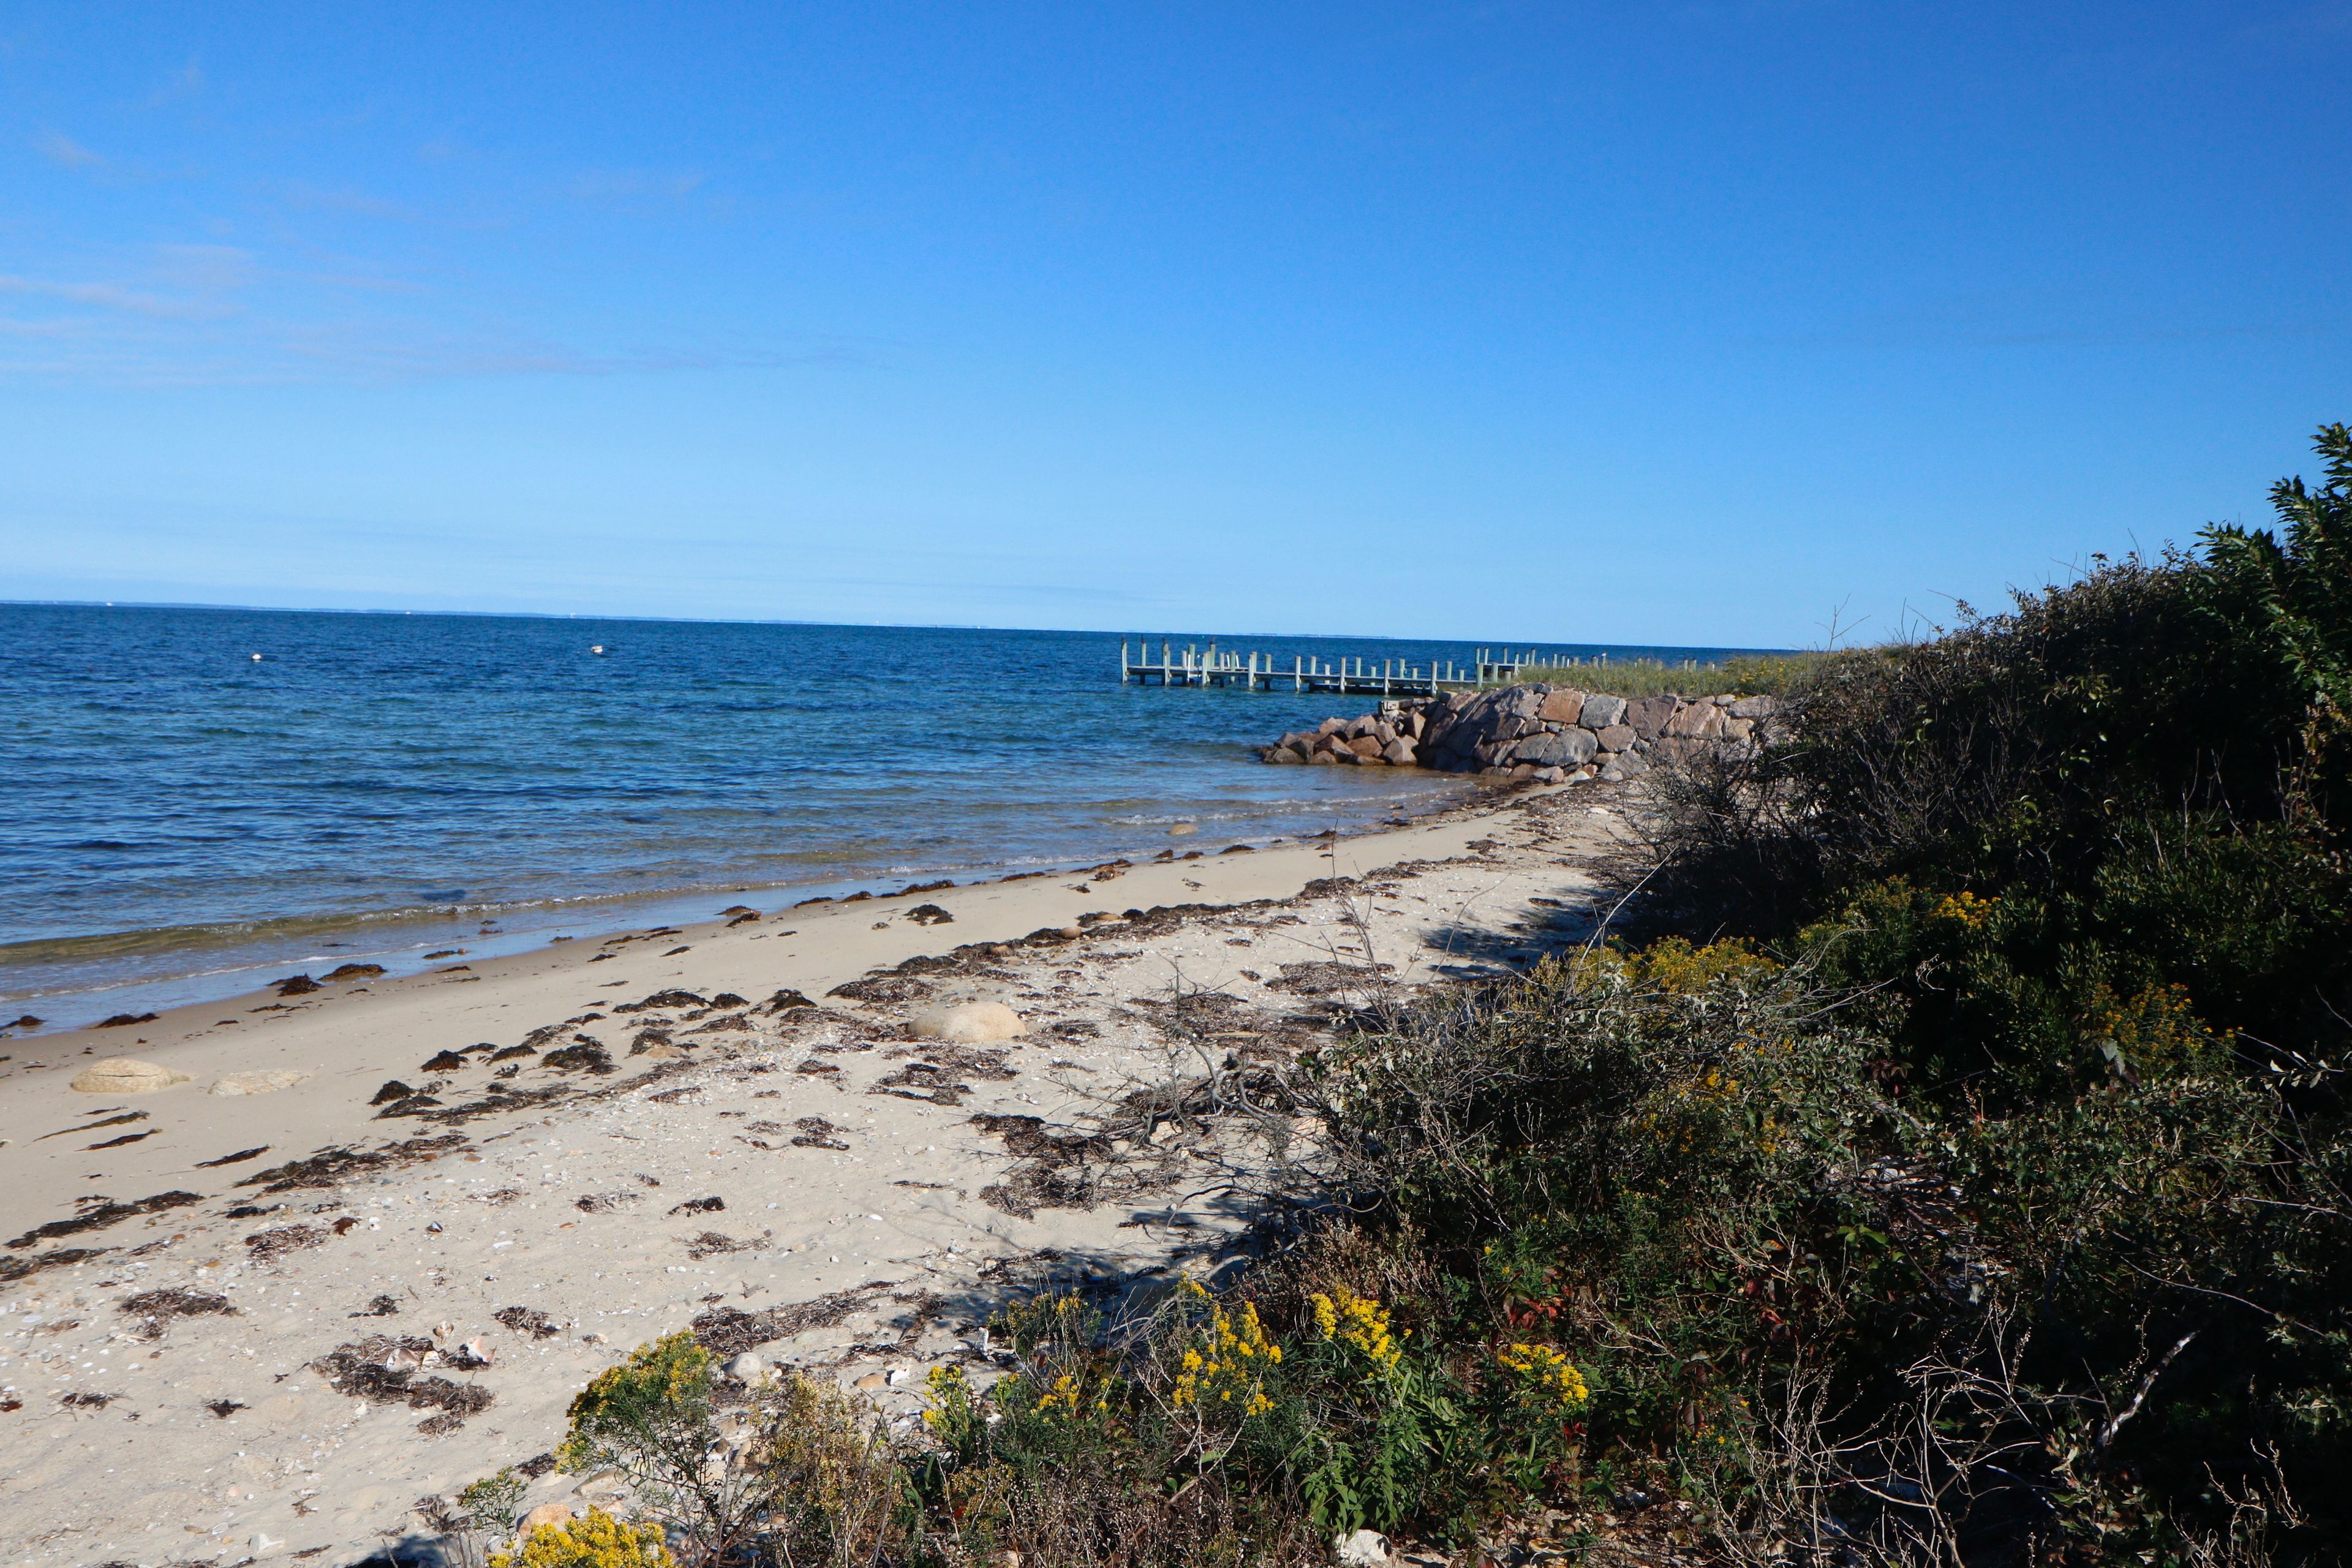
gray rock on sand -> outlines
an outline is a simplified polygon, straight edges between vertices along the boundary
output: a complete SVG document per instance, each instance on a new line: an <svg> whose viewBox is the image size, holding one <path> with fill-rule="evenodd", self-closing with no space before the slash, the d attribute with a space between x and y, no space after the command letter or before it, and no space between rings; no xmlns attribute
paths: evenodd
<svg viewBox="0 0 2352 1568"><path fill-rule="evenodd" d="M1017 1013L1001 1001L974 1001L926 1011L912 1019L916 1035L959 1044L981 1044L1000 1042L1024 1036L1027 1026Z"/></svg>
<svg viewBox="0 0 2352 1568"><path fill-rule="evenodd" d="M746 1384L757 1384L765 1370L765 1363L756 1352L746 1351L727 1361L723 1369L727 1377Z"/></svg>
<svg viewBox="0 0 2352 1568"><path fill-rule="evenodd" d="M192 1080L189 1075L152 1063L127 1058L109 1058L93 1062L69 1081L70 1089L91 1094L120 1094L153 1092Z"/></svg>
<svg viewBox="0 0 2352 1568"><path fill-rule="evenodd" d="M292 1087L308 1078L310 1074L289 1069L277 1069L225 1076L209 1087L206 1092L213 1096L233 1097L266 1094Z"/></svg>

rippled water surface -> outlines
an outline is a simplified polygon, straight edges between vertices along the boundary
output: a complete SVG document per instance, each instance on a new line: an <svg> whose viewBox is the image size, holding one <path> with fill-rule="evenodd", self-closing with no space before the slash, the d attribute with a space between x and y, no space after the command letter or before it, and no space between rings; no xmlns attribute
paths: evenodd
<svg viewBox="0 0 2352 1568"><path fill-rule="evenodd" d="M0 1003L70 1023L115 1006L150 1006L246 990L270 966L362 955L395 964L454 946L477 955L644 920L700 918L754 892L778 898L1157 852L1176 821L1197 822L1202 847L1358 825L1454 799L1459 781L1379 769L1265 768L1244 749L1286 729L1368 706L1363 699L1120 687L1118 636L1007 631L0 605ZM1224 644L1276 653L1467 660L1465 645L1248 637ZM1716 650L1624 650L1685 658Z"/></svg>

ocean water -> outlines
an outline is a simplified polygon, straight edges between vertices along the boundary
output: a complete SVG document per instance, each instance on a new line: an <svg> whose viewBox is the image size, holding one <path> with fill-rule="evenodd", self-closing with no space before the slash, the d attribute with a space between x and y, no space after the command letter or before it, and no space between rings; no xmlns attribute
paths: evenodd
<svg viewBox="0 0 2352 1568"><path fill-rule="evenodd" d="M1471 786L1457 779L1382 769L1267 768L1246 748L1369 700L1119 685L1117 634L0 604L0 1022L30 1012L54 1026L236 994L287 970L360 959L409 971L451 948L476 957L634 925L705 918L737 901L769 910L802 897L1157 854L1178 822L1197 826L1183 850L1342 830L1442 806ZM1455 644L1226 637L1222 645L1291 656L1469 659L1475 650ZM1609 649L1613 656L1714 657L1723 649Z"/></svg>

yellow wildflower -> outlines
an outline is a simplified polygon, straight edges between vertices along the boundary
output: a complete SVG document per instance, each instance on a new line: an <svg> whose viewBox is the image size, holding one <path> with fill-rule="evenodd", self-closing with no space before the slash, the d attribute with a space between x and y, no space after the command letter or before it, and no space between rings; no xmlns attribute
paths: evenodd
<svg viewBox="0 0 2352 1568"><path fill-rule="evenodd" d="M1319 1336L1358 1349L1383 1371L1393 1367L1402 1358L1402 1351L1391 1331L1388 1311L1373 1300L1359 1297L1342 1288L1333 1296L1318 1293L1310 1297L1310 1308Z"/></svg>
<svg viewBox="0 0 2352 1568"><path fill-rule="evenodd" d="M1057 1407L1066 1407L1073 1416L1077 1413L1082 1395L1078 1380L1075 1375L1066 1373L1056 1377L1050 1388L1039 1398L1034 1407L1036 1413L1048 1414Z"/></svg>
<svg viewBox="0 0 2352 1568"><path fill-rule="evenodd" d="M1931 912L1930 919L1953 921L1971 931L1981 929L1990 918L1999 900L1998 896L1980 899L1971 891L1963 890L1941 900Z"/></svg>
<svg viewBox="0 0 2352 1568"><path fill-rule="evenodd" d="M1261 1386L1267 1369L1281 1362L1281 1347L1269 1338L1253 1303L1242 1302L1233 1313L1214 1304L1206 1329L1207 1348L1187 1347L1179 1359L1179 1373L1171 1391L1171 1404L1178 1408L1198 1408L1204 1405L1224 1405L1239 1403L1244 1415L1259 1415L1273 1406Z"/></svg>
<svg viewBox="0 0 2352 1568"><path fill-rule="evenodd" d="M667 1550L659 1526L633 1527L600 1509L592 1509L584 1518L539 1527L511 1552L493 1552L489 1558L490 1568L674 1568L674 1560Z"/></svg>
<svg viewBox="0 0 2352 1568"><path fill-rule="evenodd" d="M1527 1392L1552 1400L1564 1409L1580 1408L1590 1401L1590 1389L1582 1374L1560 1352L1551 1346L1514 1343L1496 1355L1497 1363L1517 1376Z"/></svg>

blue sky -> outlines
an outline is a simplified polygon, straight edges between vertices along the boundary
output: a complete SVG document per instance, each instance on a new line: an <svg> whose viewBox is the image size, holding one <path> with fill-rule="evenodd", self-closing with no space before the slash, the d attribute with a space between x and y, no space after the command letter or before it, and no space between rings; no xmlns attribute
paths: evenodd
<svg viewBox="0 0 2352 1568"><path fill-rule="evenodd" d="M1837 606L1865 639L2220 519L2263 520L2269 481L2305 469L2311 427L2352 415L2350 4L1889 4L1093 5L0 5L0 596L1764 646L1812 644Z"/></svg>

